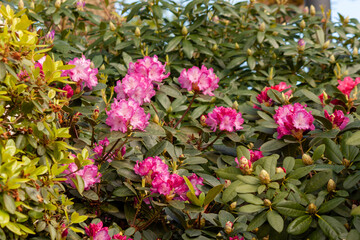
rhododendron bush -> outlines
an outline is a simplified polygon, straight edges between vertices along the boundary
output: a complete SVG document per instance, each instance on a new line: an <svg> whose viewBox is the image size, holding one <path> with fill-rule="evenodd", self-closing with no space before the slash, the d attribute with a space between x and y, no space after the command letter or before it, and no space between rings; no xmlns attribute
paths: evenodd
<svg viewBox="0 0 360 240"><path fill-rule="evenodd" d="M360 163L359 104L360 62L358 56L358 20L340 17L341 23L331 22L328 15L316 16L313 10L302 12L297 8L281 5L267 6L251 2L231 4L227 1L193 1L184 6L166 1L149 1L130 4L121 3L119 12L106 12L110 20L102 19L91 11L99 8L80 0L47 1L37 0L3 4L0 13L0 239L88 239L92 240L131 239L139 240L172 239L317 239L360 239Z"/></svg>

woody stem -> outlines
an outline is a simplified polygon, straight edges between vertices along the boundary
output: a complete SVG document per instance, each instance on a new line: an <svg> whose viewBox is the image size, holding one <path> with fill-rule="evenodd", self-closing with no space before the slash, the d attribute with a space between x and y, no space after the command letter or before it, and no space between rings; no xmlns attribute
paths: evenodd
<svg viewBox="0 0 360 240"><path fill-rule="evenodd" d="M185 116L189 111L196 97L197 93L195 92L192 99L191 100L188 107L182 116L179 120L175 125L174 128L176 129L179 124L181 123Z"/></svg>

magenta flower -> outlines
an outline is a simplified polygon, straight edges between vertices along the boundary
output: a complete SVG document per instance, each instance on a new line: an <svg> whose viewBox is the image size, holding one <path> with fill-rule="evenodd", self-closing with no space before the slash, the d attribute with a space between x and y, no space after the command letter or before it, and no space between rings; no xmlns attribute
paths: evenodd
<svg viewBox="0 0 360 240"><path fill-rule="evenodd" d="M106 120L106 124L110 126L112 131L120 131L124 133L128 131L128 129L133 130L137 130L144 131L149 123L150 114L145 114L144 109L140 107L138 103L131 99L127 100L122 100L118 101L115 99L111 106L111 110L107 111L108 117Z"/></svg>
<svg viewBox="0 0 360 240"><path fill-rule="evenodd" d="M85 0L77 0L76 5L76 6L79 11L83 11L85 7L86 4Z"/></svg>
<svg viewBox="0 0 360 240"><path fill-rule="evenodd" d="M204 185L203 182L203 178L199 177L194 173L192 175L188 177L188 178L192 184L194 188L195 192L195 195L199 196L201 192L197 187L197 185Z"/></svg>
<svg viewBox="0 0 360 240"><path fill-rule="evenodd" d="M214 96L213 91L217 89L219 87L218 85L219 79L214 73L212 68L208 69L204 66L202 66L200 70L199 68L195 66L187 70L183 69L178 80L181 85L181 87L186 89L189 91L193 90L196 92L201 92L206 95L213 96Z"/></svg>
<svg viewBox="0 0 360 240"><path fill-rule="evenodd" d="M62 72L62 76L69 76L71 80L79 84L83 83L84 85L90 89L98 84L98 80L96 76L98 73L98 69L96 68L91 68L91 62L88 58L87 60L84 55L80 58L75 58L67 63L69 64L67 65L75 65L75 68L69 70L65 70Z"/></svg>
<svg viewBox="0 0 360 240"><path fill-rule="evenodd" d="M333 127L333 128L337 128L341 130L344 129L349 121L349 118L345 116L343 112L340 110L335 110L333 114L329 115L330 114L326 111L328 110L324 110L324 114L327 119L332 123Z"/></svg>
<svg viewBox="0 0 360 240"><path fill-rule="evenodd" d="M236 237L229 237L229 240L244 240L244 237L239 238L241 237L238 236L234 236Z"/></svg>
<svg viewBox="0 0 360 240"><path fill-rule="evenodd" d="M265 88L256 98L259 104L265 104L265 106L272 106L274 101L267 95L268 90L273 89L278 91L281 92L287 89L291 88L291 85L288 85L284 82L282 82L277 85L269 87L265 87ZM292 93L292 90L290 89L284 93L286 97L287 96L290 97ZM255 108L260 109L262 109L256 106L254 106Z"/></svg>
<svg viewBox="0 0 360 240"><path fill-rule="evenodd" d="M168 170L168 165L162 161L162 159L157 156L153 157L149 157L145 159L141 162L137 161L135 167L134 165L134 169L135 173L141 176L149 176L152 180L158 175L169 175Z"/></svg>
<svg viewBox="0 0 360 240"><path fill-rule="evenodd" d="M61 232L62 230L61 235L62 238L66 238L68 234L68 227L67 229L65 224L62 224L61 227Z"/></svg>
<svg viewBox="0 0 360 240"><path fill-rule="evenodd" d="M298 42L298 46L301 47L305 47L306 44L304 40L303 39L299 39Z"/></svg>
<svg viewBox="0 0 360 240"><path fill-rule="evenodd" d="M141 105L145 102L150 102L152 97L156 94L152 83L149 79L144 77L145 76L138 74L134 73L132 74L127 74L122 81L117 81L117 85L114 89L117 94L117 99L119 100L128 98L133 100L139 104L140 105Z"/></svg>
<svg viewBox="0 0 360 240"><path fill-rule="evenodd" d="M128 74L133 75L133 74L137 75L141 75L145 78L151 83L156 82L162 82L162 80L166 78L171 74L169 73L165 74L166 69L165 68L166 63L164 65L159 61L157 56L155 55L152 57L146 56L142 59L138 59L136 63L129 63L129 65Z"/></svg>
<svg viewBox="0 0 360 240"><path fill-rule="evenodd" d="M231 108L227 108L220 106L222 107L214 107L216 108L212 112L208 114L208 116L206 120L206 124L214 131L216 131L218 127L221 131L224 131L232 132L235 130L239 130L244 128L241 126L244 122L241 112L237 113L235 109Z"/></svg>
<svg viewBox="0 0 360 240"><path fill-rule="evenodd" d="M66 86L61 89L67 92L66 93L62 93L62 95L68 98L71 98L74 94L74 92L71 86L67 84L68 85L64 85Z"/></svg>
<svg viewBox="0 0 360 240"><path fill-rule="evenodd" d="M345 95L347 95L349 98L351 92L354 88L354 87L360 83L360 77L357 77L354 82L353 78L349 77L346 77L342 80L344 81L338 80L338 82L339 84L337 88Z"/></svg>
<svg viewBox="0 0 360 240"><path fill-rule="evenodd" d="M53 30L52 30L46 34L45 37L45 42L48 43L52 44L54 40L55 35L55 31Z"/></svg>
<svg viewBox="0 0 360 240"><path fill-rule="evenodd" d="M30 80L30 78L28 72L25 70L21 70L23 71L20 71L17 75L20 81L21 81L25 82Z"/></svg>
<svg viewBox="0 0 360 240"><path fill-rule="evenodd" d="M113 236L112 235L112 239L125 240L134 240L131 238L127 238L125 235L117 234Z"/></svg>
<svg viewBox="0 0 360 240"><path fill-rule="evenodd" d="M93 238L93 240L111 240L111 238L108 233L108 227L103 227L103 223L101 222L97 223L99 224L90 224L89 227L85 227L85 232L88 236Z"/></svg>
<svg viewBox="0 0 360 240"><path fill-rule="evenodd" d="M76 179L76 175L78 175L83 179L84 183L84 189L86 190L90 189L90 187L96 183L100 183L101 173L98 172L98 167L93 164L84 166L81 170L78 170L78 166L74 163L70 163L68 169L66 169L63 173L67 175L66 177L67 179L65 182L69 184L74 188L76 188L76 187L72 179Z"/></svg>
<svg viewBox="0 0 360 240"><path fill-rule="evenodd" d="M306 105L302 106L300 103L296 103L293 105L286 105L277 109L274 117L275 122L279 125L277 129L278 135L278 139L285 135L293 135L295 138L301 140L303 131L314 130L315 128L314 123L314 118L311 113L305 110Z"/></svg>
<svg viewBox="0 0 360 240"><path fill-rule="evenodd" d="M262 151L258 151L249 149L250 156L250 160L252 163L263 157Z"/></svg>

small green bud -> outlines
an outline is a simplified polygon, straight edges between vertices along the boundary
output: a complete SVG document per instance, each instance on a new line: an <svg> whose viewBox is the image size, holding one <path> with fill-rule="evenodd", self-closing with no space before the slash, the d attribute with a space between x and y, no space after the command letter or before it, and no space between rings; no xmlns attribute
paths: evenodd
<svg viewBox="0 0 360 240"><path fill-rule="evenodd" d="M263 21L259 26L259 31L264 32L266 27L265 23Z"/></svg>
<svg viewBox="0 0 360 240"><path fill-rule="evenodd" d="M218 48L217 44L215 44L214 46L213 44L212 51L216 51Z"/></svg>
<svg viewBox="0 0 360 240"><path fill-rule="evenodd" d="M135 31L135 35L136 37L140 37L141 36L141 32L139 28L140 27L136 27Z"/></svg>
<svg viewBox="0 0 360 240"><path fill-rule="evenodd" d="M330 57L330 61L331 63L335 63L336 60L334 55L331 55Z"/></svg>
<svg viewBox="0 0 360 240"><path fill-rule="evenodd" d="M263 204L264 202L264 206L269 207L272 205L271 201L268 199L264 199Z"/></svg>
<svg viewBox="0 0 360 240"><path fill-rule="evenodd" d="M259 176L260 180L262 184L269 184L270 182L270 177L267 171L263 169L263 170L260 171Z"/></svg>
<svg viewBox="0 0 360 240"><path fill-rule="evenodd" d="M303 29L306 27L306 24L304 20L303 19L300 23L300 28Z"/></svg>
<svg viewBox="0 0 360 240"><path fill-rule="evenodd" d="M323 45L322 47L323 49L327 49L328 48L330 44L330 40L327 40Z"/></svg>
<svg viewBox="0 0 360 240"><path fill-rule="evenodd" d="M252 50L251 49L247 49L247 54L248 56L252 56L253 54Z"/></svg>
<svg viewBox="0 0 360 240"><path fill-rule="evenodd" d="M334 191L336 188L336 184L333 179L329 179L327 186L327 191L330 192Z"/></svg>
<svg viewBox="0 0 360 240"><path fill-rule="evenodd" d="M188 28L187 30L186 26L183 26L181 32L183 36L186 36L188 33Z"/></svg>
<svg viewBox="0 0 360 240"><path fill-rule="evenodd" d="M311 214L315 214L317 212L317 208L315 204L311 203L308 205L308 212Z"/></svg>
<svg viewBox="0 0 360 240"><path fill-rule="evenodd" d="M353 56L358 56L358 48L356 47L354 47L353 52Z"/></svg>
<svg viewBox="0 0 360 240"><path fill-rule="evenodd" d="M116 29L115 25L114 25L110 20L109 25L111 31L115 31Z"/></svg>
<svg viewBox="0 0 360 240"><path fill-rule="evenodd" d="M314 6L312 4L310 7L310 14L311 16L315 16L316 14L316 10Z"/></svg>
<svg viewBox="0 0 360 240"><path fill-rule="evenodd" d="M18 6L19 10L22 10L24 8L24 4L23 0L19 0Z"/></svg>
<svg viewBox="0 0 360 240"><path fill-rule="evenodd" d="M345 25L349 23L349 16L347 16L344 20L343 22Z"/></svg>
<svg viewBox="0 0 360 240"><path fill-rule="evenodd" d="M305 165L312 165L313 163L313 161L310 155L306 154L303 154L302 156L302 160Z"/></svg>
<svg viewBox="0 0 360 240"><path fill-rule="evenodd" d="M239 45L237 44L239 43L235 43L235 48L236 50L240 49Z"/></svg>
<svg viewBox="0 0 360 240"><path fill-rule="evenodd" d="M61 5L62 1L60 0L56 0L55 5L56 8L59 9Z"/></svg>

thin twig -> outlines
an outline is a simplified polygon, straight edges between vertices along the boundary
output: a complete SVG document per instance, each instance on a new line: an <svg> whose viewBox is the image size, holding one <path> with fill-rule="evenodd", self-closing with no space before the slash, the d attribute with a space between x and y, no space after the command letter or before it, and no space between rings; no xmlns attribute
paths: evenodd
<svg viewBox="0 0 360 240"><path fill-rule="evenodd" d="M174 128L176 129L177 127L181 122L184 118L185 116L189 111L194 101L197 94L195 93L197 92L195 92L192 99L191 100L188 107L182 116L179 120L175 125Z"/></svg>

